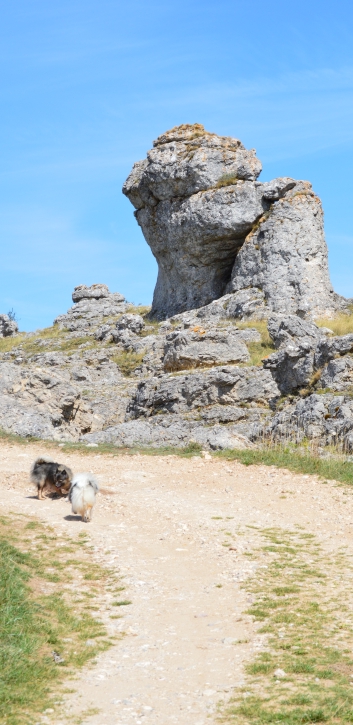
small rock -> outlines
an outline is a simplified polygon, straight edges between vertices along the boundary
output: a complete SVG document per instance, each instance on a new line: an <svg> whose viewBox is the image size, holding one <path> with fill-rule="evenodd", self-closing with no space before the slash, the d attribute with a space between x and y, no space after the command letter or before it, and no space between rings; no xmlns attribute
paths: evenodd
<svg viewBox="0 0 353 725"><path fill-rule="evenodd" d="M274 672L274 677L278 678L276 679L281 679L285 677L286 677L286 672L280 668L277 668Z"/></svg>

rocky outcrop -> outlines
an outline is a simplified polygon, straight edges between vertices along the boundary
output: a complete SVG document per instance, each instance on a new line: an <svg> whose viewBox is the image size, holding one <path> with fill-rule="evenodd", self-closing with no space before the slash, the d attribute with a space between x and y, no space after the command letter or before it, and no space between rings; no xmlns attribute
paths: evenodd
<svg viewBox="0 0 353 725"><path fill-rule="evenodd" d="M85 351L84 348L68 355L60 352L43 352L35 355L12 358L9 353L0 362L0 419L2 428L25 437L32 436L63 441L77 440L88 433L100 430L114 423L124 421L126 409L136 384L126 379L117 366L104 351L94 350Z"/></svg>
<svg viewBox="0 0 353 725"><path fill-rule="evenodd" d="M308 183L283 177L264 184L256 181L262 167L253 150L247 151L239 140L206 132L201 125L177 127L159 137L144 161L137 162L122 189L136 209L135 216L158 263L158 277L153 300L152 315L161 320L184 311L202 307L230 292L228 310L235 317L267 317L273 312L306 316L330 315L345 304L334 292L329 277L321 203Z"/></svg>
<svg viewBox="0 0 353 725"><path fill-rule="evenodd" d="M105 318L110 318L119 316L127 310L129 306L125 301L124 296L119 293L110 293L109 289L106 285L100 284L95 284L89 287L82 285L75 287L72 296L74 306L70 308L66 314L58 316L54 321L61 329L65 329L71 332L79 332L86 333L99 324Z"/></svg>
<svg viewBox="0 0 353 725"><path fill-rule="evenodd" d="M18 332L18 326L15 320L11 319L7 314L0 314L0 338L5 337L15 336Z"/></svg>
<svg viewBox="0 0 353 725"><path fill-rule="evenodd" d="M118 446L184 447L193 444L211 449L244 448L262 444L267 439L300 443L305 439L315 440L319 447L336 444L349 453L353 450L353 334L335 336L332 332L296 315L271 314L266 323L273 343L272 352L257 365L250 364L253 351L258 358L264 344L269 351L268 339L263 343L263 322L236 324L232 315L233 294L229 294L203 307L181 313L163 322L153 322L103 285L93 285L91 289L80 286L74 293L77 300L58 333L56 327L42 338L34 333L23 334L9 351L0 353L0 416L2 428L21 435L65 441L80 440L88 444L110 442ZM79 329L70 330L65 326L73 322L80 323ZM76 317L77 306L83 315Z"/></svg>
<svg viewBox="0 0 353 725"><path fill-rule="evenodd" d="M239 140L207 133L201 125L183 125L159 137L144 161L136 163L122 190L136 208L136 218L158 262L159 270L151 314L129 304L120 293L111 293L105 284L79 285L73 290L73 305L42 338L36 333L23 334L16 339L17 326L5 315L0 316L0 337L15 337L0 344L0 419L2 428L22 435L59 440L80 440L89 444L110 442L117 446L186 446L192 444L213 449L248 448L270 439L301 444L304 439L315 440L319 448L338 443L347 452L353 451L353 333L337 336L313 321L320 315L328 317L338 310L349 313L348 302L334 293L329 278L321 203L309 183L285 177L261 184L257 179L262 167L254 150L246 150Z"/></svg>
<svg viewBox="0 0 353 725"><path fill-rule="evenodd" d="M351 395L353 391L353 357L349 355L338 359L331 360L325 368L319 378L318 383L322 389L331 390L337 392L349 392Z"/></svg>
<svg viewBox="0 0 353 725"><path fill-rule="evenodd" d="M228 427L217 425L209 427L189 421L167 417L162 420L137 420L113 426L100 433L93 433L84 437L89 444L96 444L104 442L108 442L120 447L132 447L136 446L160 448L169 447L184 448L196 443L202 448L214 450L235 449L246 449L254 446L246 435L242 435L234 426Z"/></svg>
<svg viewBox="0 0 353 725"><path fill-rule="evenodd" d="M274 417L267 431L273 438L287 442L292 441L300 444L304 438L317 441L318 445L325 446L330 445L342 447L347 454L353 450L353 399L328 393L320 395L313 394L306 398L286 405Z"/></svg>
<svg viewBox="0 0 353 725"><path fill-rule="evenodd" d="M111 294L107 285L99 283L89 286L83 285L79 285L74 288L72 295L72 299L74 303L77 303L84 299L92 299L97 300L105 298L109 298ZM122 301L124 300L123 296L118 293L115 293L115 297L120 299Z"/></svg>
<svg viewBox="0 0 353 725"><path fill-rule="evenodd" d="M323 329L314 324L295 315L272 315L268 320L267 325L270 337L273 341L276 348L280 348L289 344L295 345L299 343L307 342L310 347L314 348L318 340L322 338L325 333Z"/></svg>
<svg viewBox="0 0 353 725"><path fill-rule="evenodd" d="M251 367L224 366L226 367L216 367L208 371L176 376L164 376L160 378L151 378L139 384L127 410L127 418L148 417L163 414L190 414L199 416L200 412L215 405L238 406L250 404L261 405L267 407L275 402L279 395L279 390L269 371Z"/></svg>
<svg viewBox="0 0 353 725"><path fill-rule="evenodd" d="M207 332L201 328L190 331L174 332L167 335L164 349L165 353L163 362L165 371L181 370L189 368L208 367L225 364L249 361L250 357L248 350L237 331L230 331L212 330Z"/></svg>

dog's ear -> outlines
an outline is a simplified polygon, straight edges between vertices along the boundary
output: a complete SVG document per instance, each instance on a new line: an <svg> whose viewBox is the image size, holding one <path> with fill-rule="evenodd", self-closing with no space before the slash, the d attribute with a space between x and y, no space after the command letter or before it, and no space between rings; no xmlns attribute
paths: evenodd
<svg viewBox="0 0 353 725"><path fill-rule="evenodd" d="M63 468L61 472L63 476L64 475L67 475L67 472L65 468Z"/></svg>

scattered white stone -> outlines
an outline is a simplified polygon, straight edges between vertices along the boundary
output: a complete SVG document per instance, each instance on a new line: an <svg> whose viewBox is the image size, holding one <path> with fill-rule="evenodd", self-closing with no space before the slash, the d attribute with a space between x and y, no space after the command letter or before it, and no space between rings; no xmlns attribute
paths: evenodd
<svg viewBox="0 0 353 725"><path fill-rule="evenodd" d="M277 668L274 673L274 678L275 676L278 680L279 679L286 677L286 672L283 670L279 668Z"/></svg>

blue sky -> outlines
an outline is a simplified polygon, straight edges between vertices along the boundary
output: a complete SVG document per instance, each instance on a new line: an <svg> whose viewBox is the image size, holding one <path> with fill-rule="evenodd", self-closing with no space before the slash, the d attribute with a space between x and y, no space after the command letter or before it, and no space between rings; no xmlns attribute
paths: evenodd
<svg viewBox="0 0 353 725"><path fill-rule="evenodd" d="M2 4L0 35L1 106L0 123L0 313L14 307L23 330L47 326L71 305L71 291L76 284L104 282L136 303L150 303L156 278L156 265L133 216L133 208L120 191L134 161L144 157L157 135L179 123L203 123L208 130L240 138L247 147L255 147L263 164L262 181L283 175L310 180L323 201L332 280L337 291L353 297L353 208L351 170L353 163L353 4L347 1L299 0L294 3L265 3L260 0L184 0L159 2L107 0L18 0Z"/></svg>

